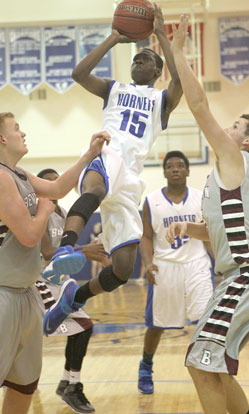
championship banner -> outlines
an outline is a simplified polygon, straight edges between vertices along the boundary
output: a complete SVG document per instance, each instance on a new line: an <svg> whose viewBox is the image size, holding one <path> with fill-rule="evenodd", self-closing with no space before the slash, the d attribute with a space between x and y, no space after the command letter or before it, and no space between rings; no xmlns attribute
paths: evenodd
<svg viewBox="0 0 249 414"><path fill-rule="evenodd" d="M59 93L63 93L69 89L74 83L71 75L73 70L76 65L76 46L75 48L76 41L75 26L68 26L58 27L47 27L44 29L45 45L45 79L46 83Z"/></svg>
<svg viewBox="0 0 249 414"><path fill-rule="evenodd" d="M249 15L244 17L223 18L219 19L219 34L220 56L220 72L222 75L233 83L237 85L241 84L249 75Z"/></svg>
<svg viewBox="0 0 249 414"><path fill-rule="evenodd" d="M13 86L25 95L29 94L42 82L41 75L41 28L15 28L8 31L9 37L9 60L10 84Z"/></svg>
<svg viewBox="0 0 249 414"><path fill-rule="evenodd" d="M7 82L6 67L6 33L5 29L0 29L0 89L1 89L5 86Z"/></svg>
<svg viewBox="0 0 249 414"><path fill-rule="evenodd" d="M83 59L86 55L103 41L107 37L111 34L111 28L110 24L106 25L106 24L100 25L86 25L78 27L79 39L79 53L80 59ZM112 57L112 50L110 50L93 70L91 73L99 77L106 78L113 78Z"/></svg>

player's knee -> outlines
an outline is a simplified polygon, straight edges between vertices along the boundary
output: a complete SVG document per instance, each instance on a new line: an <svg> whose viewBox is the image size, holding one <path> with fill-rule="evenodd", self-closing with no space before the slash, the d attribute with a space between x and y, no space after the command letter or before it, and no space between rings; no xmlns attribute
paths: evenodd
<svg viewBox="0 0 249 414"><path fill-rule="evenodd" d="M108 266L101 271L99 275L99 282L101 286L104 291L110 292L114 290L127 282L127 280L123 280L116 275L113 271L113 270L112 266Z"/></svg>
<svg viewBox="0 0 249 414"><path fill-rule="evenodd" d="M113 265L113 270L114 272L121 280L126 281L130 278L129 277L133 274L134 267L133 263L122 263L122 261L115 265Z"/></svg>
<svg viewBox="0 0 249 414"><path fill-rule="evenodd" d="M99 206L101 200L99 199L97 195L90 193L84 193L79 197L70 209L67 216L69 217L74 216L79 216L83 218L86 224L88 220L93 213Z"/></svg>

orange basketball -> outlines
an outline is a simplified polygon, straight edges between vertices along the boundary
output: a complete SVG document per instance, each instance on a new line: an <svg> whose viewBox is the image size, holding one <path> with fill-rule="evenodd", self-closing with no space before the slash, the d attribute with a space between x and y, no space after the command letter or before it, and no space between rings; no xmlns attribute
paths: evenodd
<svg viewBox="0 0 249 414"><path fill-rule="evenodd" d="M131 38L136 39L142 40L148 37L152 33L153 29L153 24L154 18L153 11L151 10L149 1L145 0L124 0L117 6L114 15L113 24L113 28L117 29L119 33L127 36Z"/></svg>

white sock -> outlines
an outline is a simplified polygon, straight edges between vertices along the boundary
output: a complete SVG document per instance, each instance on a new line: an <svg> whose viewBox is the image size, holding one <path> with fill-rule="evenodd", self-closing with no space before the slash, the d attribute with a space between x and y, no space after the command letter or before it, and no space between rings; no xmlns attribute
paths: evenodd
<svg viewBox="0 0 249 414"><path fill-rule="evenodd" d="M80 371L71 371L70 369L70 380L69 378L70 385L71 383L74 384L80 382Z"/></svg>
<svg viewBox="0 0 249 414"><path fill-rule="evenodd" d="M64 380L69 381L70 377L70 372L65 369L64 368L63 374L61 380Z"/></svg>

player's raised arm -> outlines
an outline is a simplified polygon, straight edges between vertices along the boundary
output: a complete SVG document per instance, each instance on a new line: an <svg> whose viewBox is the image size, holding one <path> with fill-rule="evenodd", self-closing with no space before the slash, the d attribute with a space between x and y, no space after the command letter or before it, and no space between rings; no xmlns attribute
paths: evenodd
<svg viewBox="0 0 249 414"><path fill-rule="evenodd" d="M111 35L108 36L103 42L90 52L87 56L83 58L75 68L72 73L72 78L78 83L90 92L104 99L106 98L111 80L109 79L103 79L98 77L91 74L91 72L110 49L119 43L129 43L135 41L125 36L121 35L118 31L113 29Z"/></svg>
<svg viewBox="0 0 249 414"><path fill-rule="evenodd" d="M200 127L214 151L218 160L218 166L221 178L224 184L229 188L233 188L240 185L244 175L244 170L241 153L238 144L220 126L210 111L208 101L205 93L203 89L188 63L183 51L185 40L187 36L188 22L188 17L182 14L178 28L173 24L173 31L174 37L171 46L176 66L181 82L184 94L186 98L189 107Z"/></svg>
<svg viewBox="0 0 249 414"><path fill-rule="evenodd" d="M166 62L166 64L171 76L171 80L168 87L166 97L165 108L165 116L168 118L163 121L167 122L169 115L178 104L182 95L182 89L181 84L175 64L173 55L171 50L170 43L164 28L164 20L161 8L154 4L154 33L157 37L163 52Z"/></svg>

